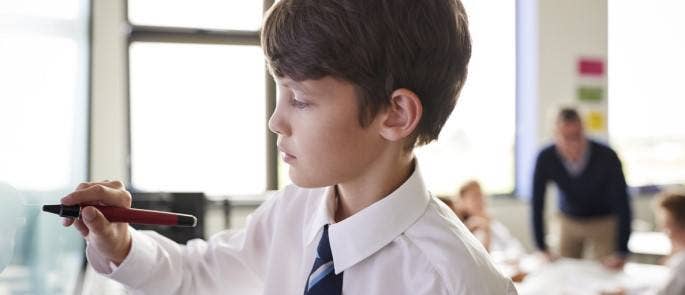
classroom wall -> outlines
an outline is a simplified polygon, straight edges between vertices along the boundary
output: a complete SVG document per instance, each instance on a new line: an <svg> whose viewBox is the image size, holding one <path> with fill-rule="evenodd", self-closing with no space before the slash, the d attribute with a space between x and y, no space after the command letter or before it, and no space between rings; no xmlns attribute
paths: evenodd
<svg viewBox="0 0 685 295"><path fill-rule="evenodd" d="M576 89L580 85L596 83L580 77L577 70L577 63L579 59L585 57L607 60L608 40L607 34L608 22L607 0L545 0L539 2L539 51L539 111L538 118L540 125L545 127L539 129L538 143L542 144L552 138L553 134L552 123L560 106L578 106L581 111L595 110L607 115L607 101L606 97L601 102L593 103L580 102L577 98ZM594 136L605 139L608 137L606 128L602 131L587 130Z"/></svg>
<svg viewBox="0 0 685 295"><path fill-rule="evenodd" d="M578 75L578 63L581 58L599 59L606 61L608 40L607 35L607 0L580 0L576 1L558 0L520 0L519 5L519 30L526 32L519 35L518 53L519 65L526 68L518 68L517 137L517 194L526 199L531 196L531 181L534 162L539 148L553 140L553 125L556 114L561 107L568 106L578 107L582 117L592 112L600 113L604 119L604 126L599 130L585 128L591 136L603 141L609 138L606 127L608 99L595 102L581 102L577 96L577 88L581 86L601 86L606 90L607 83L606 74L598 78Z"/></svg>
<svg viewBox="0 0 685 295"><path fill-rule="evenodd" d="M92 66L91 127L90 134L91 156L90 162L91 180L127 180L128 144L128 137L127 114L128 110L126 94L126 74L125 53L127 48L124 4L124 0L93 0L92 59Z"/></svg>
<svg viewBox="0 0 685 295"><path fill-rule="evenodd" d="M591 111L601 112L607 119L607 100L590 103L581 102L577 99L576 88L581 85L588 84L607 85L606 75L601 79L587 79L578 75L577 64L580 58L597 58L607 60L607 0L520 0L518 4L519 14L519 31L524 31L525 35L519 35L518 54L519 64L530 69L519 69L518 111L517 142L517 194L524 200L528 200L531 195L533 165L539 149L553 140L553 130L555 117L560 107L569 106L576 106L582 114ZM530 227L528 201L498 199L494 199L492 203L495 216L502 218L516 236L530 249L532 245ZM556 190L551 186L547 191L546 216L548 228L555 228L554 217L556 213ZM602 131L589 131L592 137L604 140L608 138L606 128Z"/></svg>

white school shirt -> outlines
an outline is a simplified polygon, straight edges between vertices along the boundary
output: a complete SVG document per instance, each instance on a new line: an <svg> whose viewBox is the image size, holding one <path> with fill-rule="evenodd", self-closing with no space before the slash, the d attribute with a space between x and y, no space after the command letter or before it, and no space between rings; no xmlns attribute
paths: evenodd
<svg viewBox="0 0 685 295"><path fill-rule="evenodd" d="M669 267L670 272L669 277L665 285L661 287L657 294L660 295L681 295L685 294L685 251L680 251L669 258L665 265Z"/></svg>
<svg viewBox="0 0 685 295"><path fill-rule="evenodd" d="M325 224L329 224L329 237L336 274L343 272L343 294L410 294L517 295L511 280L501 275L492 264L485 250L448 207L429 194L425 187L417 165L412 176L393 193L341 222L332 223L336 204L333 187L312 189L289 186L262 204L249 218L245 229L237 231L224 231L213 236L207 241L191 240L184 247L154 232L131 230L132 242L131 250L123 262L117 267L100 255L94 247L87 246L86 253L89 261L95 270L125 285L134 294L259 294L302 295L307 278L314 262L316 249Z"/></svg>

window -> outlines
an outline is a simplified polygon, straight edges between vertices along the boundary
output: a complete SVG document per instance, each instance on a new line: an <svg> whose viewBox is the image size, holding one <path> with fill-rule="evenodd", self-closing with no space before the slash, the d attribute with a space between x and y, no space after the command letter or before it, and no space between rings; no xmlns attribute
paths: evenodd
<svg viewBox="0 0 685 295"><path fill-rule="evenodd" d="M56 1L27 1L0 1L0 80L2 84L0 90L0 183L0 230L5 236L0 244L0 294L74 294L83 261L83 241L74 229L63 229L58 218L40 213L40 204L55 203L87 178L88 65L89 61L89 0Z"/></svg>
<svg viewBox="0 0 685 295"><path fill-rule="evenodd" d="M627 180L631 186L685 183L685 124L682 120L685 109L685 90L682 86L682 79L685 75L685 41L682 37L685 33L685 20L679 14L685 7L681 1L661 1L653 5L646 5L642 2L634 1L609 1L608 30L609 57L608 66L609 88L609 128L610 140L622 159ZM635 15L639 15L639 21L636 21Z"/></svg>
<svg viewBox="0 0 685 295"><path fill-rule="evenodd" d="M416 150L418 159L429 190L435 194L446 195L453 195L462 183L470 179L478 179L488 192L498 194L512 193L514 189L514 157L516 94L516 1L502 1L497 3L497 9L493 9L492 4L474 0L462 0L469 18L473 49L467 80L454 111L441 132L439 140Z"/></svg>
<svg viewBox="0 0 685 295"><path fill-rule="evenodd" d="M275 145L267 127L267 119L273 107L273 87L269 87L266 68L259 43L259 32L263 7L261 1L152 1L129 0L128 14L133 26L130 37L129 64L131 155L131 181L134 189L144 191L200 191L212 195L255 195L274 188L275 163Z"/></svg>
<svg viewBox="0 0 685 295"><path fill-rule="evenodd" d="M135 0L129 0L128 5L129 18L132 24L139 25L177 27L226 30L256 31L260 29L263 6L263 1L247 0Z"/></svg>

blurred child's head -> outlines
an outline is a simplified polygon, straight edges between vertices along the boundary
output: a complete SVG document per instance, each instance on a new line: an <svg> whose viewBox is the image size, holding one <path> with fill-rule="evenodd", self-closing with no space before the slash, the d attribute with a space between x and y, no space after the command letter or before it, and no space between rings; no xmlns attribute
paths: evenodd
<svg viewBox="0 0 685 295"><path fill-rule="evenodd" d="M659 218L665 233L667 234L672 241L677 241L681 243L685 243L685 193L671 192L665 192L667 193L662 193L657 201L657 209Z"/></svg>
<svg viewBox="0 0 685 295"><path fill-rule="evenodd" d="M437 138L440 131L453 109L466 78L471 49L467 19L462 4L457 0L283 0L276 3L269 11L262 29L262 45L270 70L278 83L279 97L276 109L269 123L270 129L279 135L279 146L290 166L291 177L295 183L304 186L329 185L356 176L382 156L389 143L400 146L409 153L415 144L425 144Z"/></svg>
<svg viewBox="0 0 685 295"><path fill-rule="evenodd" d="M478 181L472 180L463 184L459 190L459 197L458 202L460 207L468 211L467 214L475 214L484 213L486 209L485 199L483 194L482 189Z"/></svg>

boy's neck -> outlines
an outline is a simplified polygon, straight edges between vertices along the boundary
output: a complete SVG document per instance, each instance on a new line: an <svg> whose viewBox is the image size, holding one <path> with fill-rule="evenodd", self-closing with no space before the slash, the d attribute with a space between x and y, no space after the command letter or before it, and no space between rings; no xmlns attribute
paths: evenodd
<svg viewBox="0 0 685 295"><path fill-rule="evenodd" d="M381 158L362 175L352 180L342 183L337 184L335 188L337 199L337 205L335 213L335 222L339 222L351 216L387 196L399 187L410 177L414 170L413 152L404 152L400 156L388 157L388 162Z"/></svg>

